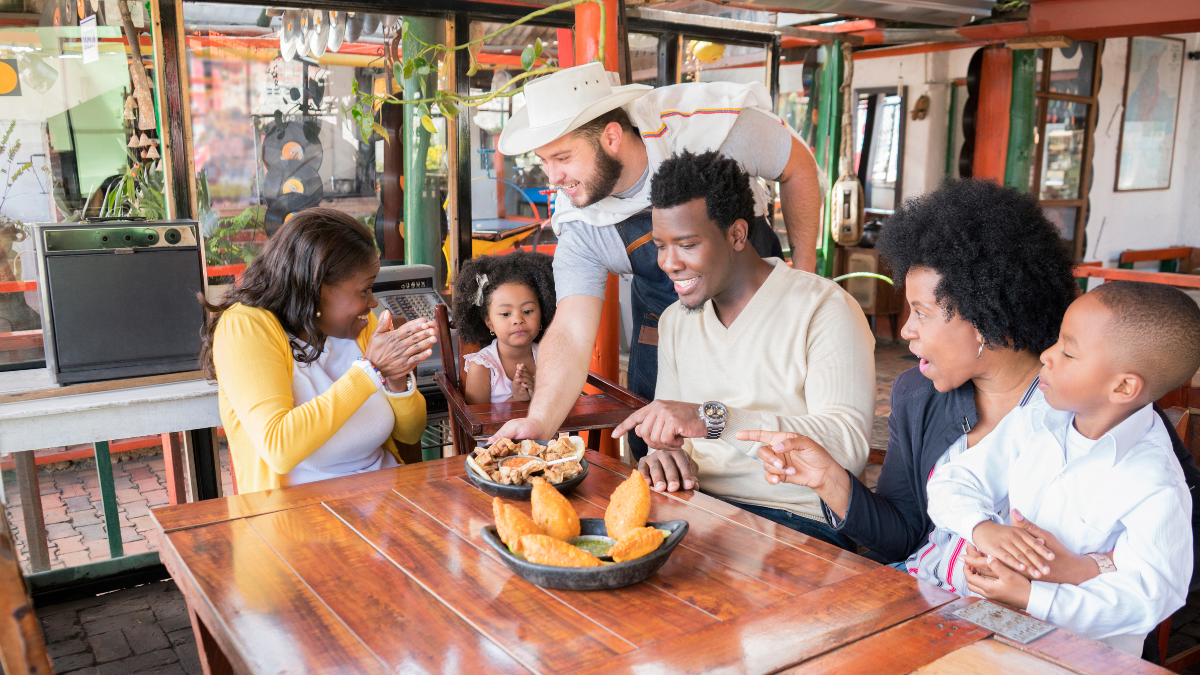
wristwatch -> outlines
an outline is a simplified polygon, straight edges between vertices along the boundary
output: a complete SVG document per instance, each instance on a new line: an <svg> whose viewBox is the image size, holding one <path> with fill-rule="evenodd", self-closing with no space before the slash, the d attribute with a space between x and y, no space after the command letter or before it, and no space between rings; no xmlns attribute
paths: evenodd
<svg viewBox="0 0 1200 675"><path fill-rule="evenodd" d="M707 431L706 439L714 440L720 438L723 432L727 422L728 411L725 405L717 401L708 401L701 405L698 412L706 427Z"/></svg>
<svg viewBox="0 0 1200 675"><path fill-rule="evenodd" d="M1102 553L1093 553L1087 553L1086 555L1094 560L1098 566L1100 574L1112 572L1116 572L1117 569L1113 561L1106 555Z"/></svg>

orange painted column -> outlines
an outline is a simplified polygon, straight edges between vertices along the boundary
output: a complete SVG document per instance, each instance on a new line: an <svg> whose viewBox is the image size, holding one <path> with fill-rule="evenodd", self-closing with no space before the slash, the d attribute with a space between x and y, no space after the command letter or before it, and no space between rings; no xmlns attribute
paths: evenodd
<svg viewBox="0 0 1200 675"><path fill-rule="evenodd" d="M619 350L619 334L620 322L618 277L609 274L601 320L592 356L591 371L614 382L619 382L620 373ZM599 55L600 11L596 4L588 3L575 7L576 21L574 43L574 64L587 64ZM605 69L613 73L618 70L617 50L624 47L617 44L617 20L618 2L614 0L605 0ZM608 430L588 433L602 433L601 452L606 455L615 457L619 455L619 446L610 436ZM560 50L563 49L563 42L560 36Z"/></svg>
<svg viewBox="0 0 1200 675"><path fill-rule="evenodd" d="M1002 46L992 46L984 49L980 79L979 98L975 136L975 149L973 165L973 178L990 179L1003 184L1005 178L1010 122L1010 114L1012 87L1012 51Z"/></svg>

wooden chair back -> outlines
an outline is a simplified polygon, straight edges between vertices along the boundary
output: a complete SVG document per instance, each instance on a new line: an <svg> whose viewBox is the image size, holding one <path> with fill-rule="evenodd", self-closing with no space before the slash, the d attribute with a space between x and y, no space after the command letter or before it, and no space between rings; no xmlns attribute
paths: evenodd
<svg viewBox="0 0 1200 675"><path fill-rule="evenodd" d="M1155 630L1152 635L1158 646L1160 664L1170 670L1178 672L1200 661L1200 646L1187 649L1182 653L1173 655L1168 659L1168 650L1172 621L1172 617L1167 617ZM1173 407L1164 407L1164 412L1185 445L1189 450L1196 446L1190 443L1193 416L1188 408L1179 406Z"/></svg>
<svg viewBox="0 0 1200 675"><path fill-rule="evenodd" d="M449 314L449 308L444 304L437 304L434 309L439 351L443 370L438 379L444 379L446 388L453 391L445 392L449 399L455 394L461 398L463 389L463 356L465 356L464 346L452 330L454 326ZM475 444L468 430L464 428L452 413L449 420L456 454L468 454L474 449Z"/></svg>
<svg viewBox="0 0 1200 675"><path fill-rule="evenodd" d="M1191 273L1194 249L1190 247L1171 247L1170 248L1143 250L1127 250L1121 253L1118 264L1119 268L1132 269L1135 262L1160 262L1158 271L1168 273Z"/></svg>
<svg viewBox="0 0 1200 675"><path fill-rule="evenodd" d="M16 543L11 532L7 518L0 512L0 664L4 672L37 675L54 675L52 670L40 624L33 610L32 603L18 560Z"/></svg>

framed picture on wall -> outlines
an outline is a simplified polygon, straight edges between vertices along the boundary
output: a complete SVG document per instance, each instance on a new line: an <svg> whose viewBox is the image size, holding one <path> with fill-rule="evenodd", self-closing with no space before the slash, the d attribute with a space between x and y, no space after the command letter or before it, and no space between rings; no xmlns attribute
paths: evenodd
<svg viewBox="0 0 1200 675"><path fill-rule="evenodd" d="M1169 189L1170 185L1174 142L1177 130L1177 121L1185 43L1182 39L1162 37L1133 37L1128 39L1128 47L1122 122L1118 148L1116 190L1123 191Z"/></svg>

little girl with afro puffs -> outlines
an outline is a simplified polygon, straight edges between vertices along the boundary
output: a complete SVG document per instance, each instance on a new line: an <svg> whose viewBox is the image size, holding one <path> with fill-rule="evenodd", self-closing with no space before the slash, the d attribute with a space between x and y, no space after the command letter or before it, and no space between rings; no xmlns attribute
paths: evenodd
<svg viewBox="0 0 1200 675"><path fill-rule="evenodd" d="M465 355L464 395L468 404L531 400L535 386L537 345L544 330L552 321L555 310L555 293L551 256L539 253L519 251L505 255L486 256L470 260L462 266L454 286L453 312L460 339L464 344L486 344L480 351Z"/></svg>

